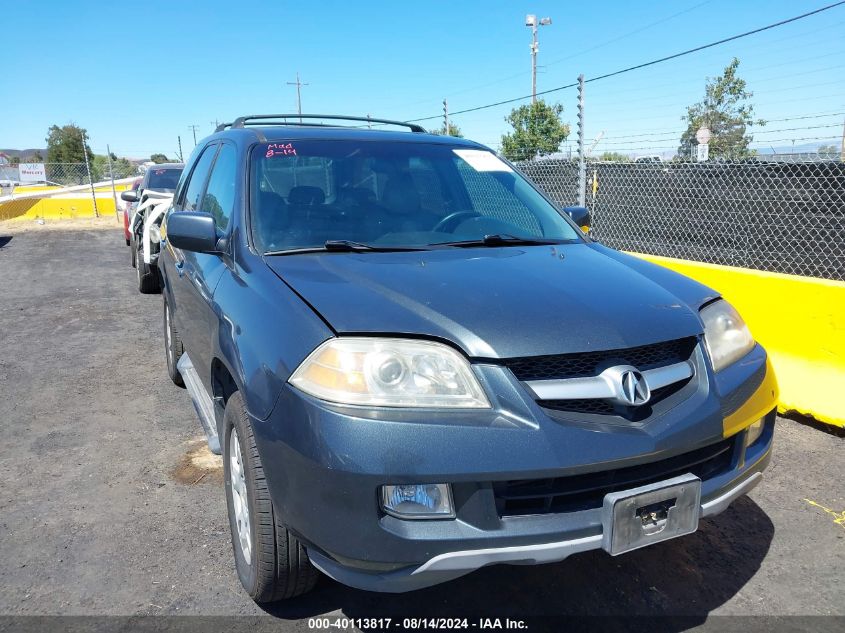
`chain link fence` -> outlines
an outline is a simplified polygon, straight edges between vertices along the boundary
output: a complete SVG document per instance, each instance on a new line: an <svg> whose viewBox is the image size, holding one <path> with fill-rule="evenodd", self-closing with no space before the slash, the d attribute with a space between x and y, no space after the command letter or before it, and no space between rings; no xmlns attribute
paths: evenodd
<svg viewBox="0 0 845 633"><path fill-rule="evenodd" d="M82 185L126 178L136 176L140 174L138 167L124 160L112 161L111 165L99 157L86 168L85 163L44 163L46 182L38 183L21 183L18 165L9 164L0 166L0 181L7 185L16 184L42 184L66 186ZM90 168L90 180L88 174Z"/></svg>
<svg viewBox="0 0 845 633"><path fill-rule="evenodd" d="M728 162L684 163L629 163L587 162L586 203L591 211L594 236L611 248L718 264L845 281L845 163L835 161L785 162L747 160ZM518 168L562 206L575 205L578 201L578 162L563 160L537 160L517 163Z"/></svg>

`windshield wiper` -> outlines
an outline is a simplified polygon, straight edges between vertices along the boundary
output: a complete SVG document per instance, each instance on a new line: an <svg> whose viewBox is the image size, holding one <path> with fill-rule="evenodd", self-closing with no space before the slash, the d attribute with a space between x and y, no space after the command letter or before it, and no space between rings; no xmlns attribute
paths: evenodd
<svg viewBox="0 0 845 633"><path fill-rule="evenodd" d="M321 246L298 248L265 252L264 255L269 256L301 254L308 253L331 252L398 252L427 250L421 247L395 246L386 246L372 245L349 240L328 240Z"/></svg>
<svg viewBox="0 0 845 633"><path fill-rule="evenodd" d="M489 234L480 239L438 243L437 245L464 247L483 246L522 245L551 245L564 243L566 240L538 238L522 237L507 234Z"/></svg>

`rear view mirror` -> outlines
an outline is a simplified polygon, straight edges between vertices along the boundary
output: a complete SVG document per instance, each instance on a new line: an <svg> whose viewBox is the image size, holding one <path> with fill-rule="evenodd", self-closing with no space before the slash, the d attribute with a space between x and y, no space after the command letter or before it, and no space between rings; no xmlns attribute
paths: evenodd
<svg viewBox="0 0 845 633"><path fill-rule="evenodd" d="M166 239L175 248L202 253L212 253L217 252L217 234L212 214L200 212L171 212L167 219L166 230Z"/></svg>
<svg viewBox="0 0 845 633"><path fill-rule="evenodd" d="M588 232L591 225L591 216L589 211L586 207L576 206L570 206L563 209L570 217L583 231Z"/></svg>
<svg viewBox="0 0 845 633"><path fill-rule="evenodd" d="M136 190L128 190L122 192L120 196L122 200L128 202L133 203L138 202L139 198L138 199L138 194Z"/></svg>

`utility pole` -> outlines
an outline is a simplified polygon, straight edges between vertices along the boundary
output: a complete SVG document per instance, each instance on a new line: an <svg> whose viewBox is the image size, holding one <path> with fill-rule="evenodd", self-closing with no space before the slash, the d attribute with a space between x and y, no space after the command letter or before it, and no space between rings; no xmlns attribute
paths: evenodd
<svg viewBox="0 0 845 633"><path fill-rule="evenodd" d="M368 123L367 122L368 129L372 129L371 117L370 113L367 113L367 117Z"/></svg>
<svg viewBox="0 0 845 633"><path fill-rule="evenodd" d="M578 191L578 202L579 206L585 206L586 200L586 165L584 143L584 74L578 75L578 97L577 120L577 150L579 162Z"/></svg>
<svg viewBox="0 0 845 633"><path fill-rule="evenodd" d="M196 136L196 132L199 126L195 124L193 125L189 125L188 128L192 130L193 134L194 145L196 146L197 142Z"/></svg>
<svg viewBox="0 0 845 633"><path fill-rule="evenodd" d="M297 111L300 116L302 113L301 104L301 86L307 86L310 84L301 82L299 74L297 71L296 78L296 82L287 82L287 85L295 85L297 92ZM300 117L300 123L302 123L301 116Z"/></svg>
<svg viewBox="0 0 845 633"><path fill-rule="evenodd" d="M180 162L184 162L182 150L181 137L180 135L177 135L178 148L179 158Z"/></svg>
<svg viewBox="0 0 845 633"><path fill-rule="evenodd" d="M99 216L96 198L96 194L91 172L86 147L86 135L84 130L81 132L82 148L86 170L87 175L91 189L94 213L96 218Z"/></svg>
<svg viewBox="0 0 845 633"><path fill-rule="evenodd" d="M532 104L536 103L536 98L537 88L536 84L537 66L537 54L539 49L538 38L538 30L539 26L544 26L551 25L552 21L550 17L541 18L538 22L537 16L533 14L527 14L525 21L525 26L532 28L532 42L530 48L532 59Z"/></svg>
<svg viewBox="0 0 845 633"><path fill-rule="evenodd" d="M114 183L114 176L110 148L107 143L107 157L110 176L112 189L115 208L115 214L117 219L119 220L118 207L115 184Z"/></svg>
<svg viewBox="0 0 845 633"><path fill-rule="evenodd" d="M213 122L209 122L215 127L213 128L216 132L217 127L220 125L219 120L215 119Z"/></svg>
<svg viewBox="0 0 845 633"><path fill-rule="evenodd" d="M449 136L449 129L448 106L447 101L444 97L443 103L444 121L444 135Z"/></svg>

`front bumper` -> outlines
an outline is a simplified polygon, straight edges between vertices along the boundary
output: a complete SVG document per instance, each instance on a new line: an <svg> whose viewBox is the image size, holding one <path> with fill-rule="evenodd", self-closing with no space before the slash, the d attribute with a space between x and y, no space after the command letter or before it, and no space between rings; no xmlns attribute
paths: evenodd
<svg viewBox="0 0 845 633"><path fill-rule="evenodd" d="M603 548L603 529L592 535L560 541L516 546L447 552L433 557L421 565L385 573L373 573L341 564L319 551L309 550L309 558L322 572L343 584L365 590L395 593L416 590L451 580L491 564L541 564L559 562L574 554ZM762 481L762 472L770 461L770 450L766 450L764 456L741 476L702 502L701 507L701 517L715 516L725 510L736 499L746 494Z"/></svg>
<svg viewBox="0 0 845 633"><path fill-rule="evenodd" d="M252 420L272 500L288 528L304 542L316 567L346 585L377 591L406 591L440 583L494 563L531 564L562 560L573 553L601 548L603 531L601 505L545 514L504 515L496 502L495 482L587 475L649 464L723 442L731 443L730 461L720 470L701 479L702 516L714 515L758 483L769 459L774 423L774 402L770 400L764 434L752 445L745 448L745 429L756 417L726 432L724 394L741 389L756 393L748 385L766 364L765 352L758 347L723 384L713 378L702 382L697 392L665 414L642 425L595 425L549 418L506 369L492 366L478 371L493 404L491 411L466 413L398 410L388 412L335 406L314 400L291 387L284 388L272 414L265 420ZM458 517L448 520L409 521L386 515L379 506L379 486L404 483L451 483Z"/></svg>

